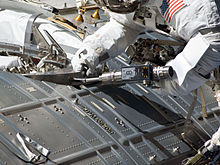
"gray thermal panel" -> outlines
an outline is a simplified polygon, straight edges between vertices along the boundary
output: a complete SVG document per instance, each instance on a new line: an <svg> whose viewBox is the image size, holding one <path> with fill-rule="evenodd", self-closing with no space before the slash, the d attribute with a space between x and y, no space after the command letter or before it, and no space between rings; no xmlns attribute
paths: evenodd
<svg viewBox="0 0 220 165"><path fill-rule="evenodd" d="M21 76L0 72L0 82L2 84L0 91L4 97L0 98L1 103L0 116L0 141L3 149L1 149L0 163L16 164L23 163L17 156L25 160L26 156L22 150L22 146L18 141L16 135L19 132L32 139L50 151L48 163L55 162L59 164L148 164L163 163L171 159L177 159L181 156L186 156L192 152L192 148L180 138L184 128L184 121L193 97L192 95L182 97L160 96L155 93L149 88L141 84L126 84L122 86L85 87L81 89L69 86L60 85L28 79ZM201 117L201 103L199 98L192 118L193 124L203 131L210 134L218 127L219 119L219 114L211 109L216 108L216 102L207 103L208 111L212 114L207 118ZM11 160L4 156L7 152ZM33 153L37 153L33 149Z"/></svg>

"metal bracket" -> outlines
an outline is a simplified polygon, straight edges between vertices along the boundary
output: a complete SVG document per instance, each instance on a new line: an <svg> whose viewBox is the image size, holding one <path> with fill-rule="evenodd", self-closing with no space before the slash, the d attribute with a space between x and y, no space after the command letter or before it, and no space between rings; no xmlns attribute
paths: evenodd
<svg viewBox="0 0 220 165"><path fill-rule="evenodd" d="M21 133L17 133L16 136L18 140L21 144L29 160L29 161L33 162L34 161L38 161L40 157L40 155L42 155L46 157L49 155L50 151L45 148L30 138L26 136ZM39 155L37 155L30 151L29 146L30 146L34 149L39 153L41 154Z"/></svg>
<svg viewBox="0 0 220 165"><path fill-rule="evenodd" d="M29 19L26 27L25 34L24 45L29 44L27 45L31 44L31 40L32 36L31 38L32 33L32 29L34 22L38 16L39 17L41 14L42 13L38 14L33 14Z"/></svg>

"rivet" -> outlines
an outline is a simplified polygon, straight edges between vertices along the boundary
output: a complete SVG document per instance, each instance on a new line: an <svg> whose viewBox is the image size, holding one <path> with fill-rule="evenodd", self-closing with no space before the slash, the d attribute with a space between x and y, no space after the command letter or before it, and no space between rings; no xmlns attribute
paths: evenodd
<svg viewBox="0 0 220 165"><path fill-rule="evenodd" d="M74 105L75 104L78 104L78 98L77 98L73 100Z"/></svg>
<svg viewBox="0 0 220 165"><path fill-rule="evenodd" d="M149 161L151 161L155 159L156 157L156 155L151 156L149 157Z"/></svg>
<svg viewBox="0 0 220 165"><path fill-rule="evenodd" d="M181 147L174 147L172 151L173 153L178 152L179 152L180 148Z"/></svg>

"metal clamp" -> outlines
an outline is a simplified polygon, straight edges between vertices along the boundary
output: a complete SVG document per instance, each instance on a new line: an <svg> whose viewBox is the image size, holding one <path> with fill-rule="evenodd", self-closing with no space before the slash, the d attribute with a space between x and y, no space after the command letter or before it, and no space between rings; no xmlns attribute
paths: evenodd
<svg viewBox="0 0 220 165"><path fill-rule="evenodd" d="M21 133L17 133L16 136L18 140L21 144L27 156L29 161L34 162L39 160L40 156L41 155L45 156L46 158L49 155L50 151L45 148L30 138L26 136ZM34 149L39 153L40 153L40 155L37 155L30 151L29 147L27 146L31 146Z"/></svg>

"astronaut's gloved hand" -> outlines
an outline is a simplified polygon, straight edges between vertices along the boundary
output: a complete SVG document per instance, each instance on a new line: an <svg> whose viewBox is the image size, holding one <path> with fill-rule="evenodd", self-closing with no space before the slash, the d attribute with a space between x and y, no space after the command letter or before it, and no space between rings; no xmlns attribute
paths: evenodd
<svg viewBox="0 0 220 165"><path fill-rule="evenodd" d="M212 152L220 150L220 126L218 130L218 131L213 134L212 138L205 143L206 148L210 151Z"/></svg>
<svg viewBox="0 0 220 165"><path fill-rule="evenodd" d="M96 76L102 73L104 66L101 62L100 64L100 59L102 52L99 47L93 48L89 45L84 45L84 46L80 48L72 58L71 61L72 66L74 71L77 72L86 71L86 76Z"/></svg>

